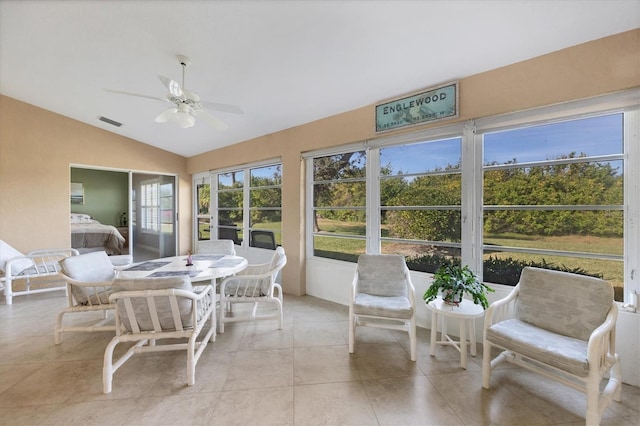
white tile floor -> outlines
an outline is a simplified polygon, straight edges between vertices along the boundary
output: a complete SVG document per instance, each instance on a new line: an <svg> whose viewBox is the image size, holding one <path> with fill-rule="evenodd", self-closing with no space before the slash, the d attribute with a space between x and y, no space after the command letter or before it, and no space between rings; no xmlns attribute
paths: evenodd
<svg viewBox="0 0 640 426"><path fill-rule="evenodd" d="M112 425L230 425L315 424L338 425L584 425L585 398L583 394L518 368L507 366L493 373L491 390L481 389L481 357L469 358L467 371L459 367L459 354L451 347L438 347L436 357L429 356L429 330L418 329L418 362L409 361L407 333L358 327L356 354L348 355L347 307L306 296L300 297L285 296L285 323L282 330L277 330L275 321L230 324L205 351L196 369L196 384L191 387L186 386L186 357L184 351L134 356L114 375L113 393L103 396L101 373L104 348L112 336L107 332L64 335L62 345L53 345L53 328L56 314L66 303L62 291L15 298L11 307L0 301L0 425L71 425L75 424ZM624 384L622 402L613 404L605 413L602 425L640 425L640 389Z"/></svg>

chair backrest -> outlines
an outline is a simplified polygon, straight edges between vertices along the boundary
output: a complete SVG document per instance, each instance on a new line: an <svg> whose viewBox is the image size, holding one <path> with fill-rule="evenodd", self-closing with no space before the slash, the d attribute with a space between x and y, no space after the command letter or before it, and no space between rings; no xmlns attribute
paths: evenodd
<svg viewBox="0 0 640 426"><path fill-rule="evenodd" d="M400 255L369 255L365 254L359 256L357 270L358 274L357 291L363 293L379 296L408 296L408 289L406 275L408 271L404 257Z"/></svg>
<svg viewBox="0 0 640 426"><path fill-rule="evenodd" d="M269 249L276 249L276 245L274 233L272 231L252 230L250 234L250 246L255 247Z"/></svg>
<svg viewBox="0 0 640 426"><path fill-rule="evenodd" d="M67 257L59 261L61 272L68 277L76 281L87 283L101 283L113 281L115 277L116 273L113 265L104 251L97 251L80 255ZM70 283L71 293L78 304L86 304L92 295L100 291L96 289L84 289Z"/></svg>
<svg viewBox="0 0 640 426"><path fill-rule="evenodd" d="M118 316L121 323L127 331L136 333L148 331L167 331L180 330L193 327L192 311L194 300L184 297L176 296L173 302L171 289L194 291L188 275L167 277L130 279L116 279L113 284L113 293L109 299L116 304ZM143 290L161 290L157 295L151 296Z"/></svg>
<svg viewBox="0 0 640 426"><path fill-rule="evenodd" d="M222 239L220 240L208 240L198 241L196 244L196 254L219 254L234 255L236 254L233 240Z"/></svg>
<svg viewBox="0 0 640 426"><path fill-rule="evenodd" d="M270 291L271 283L275 282L278 274L286 264L287 260L284 248L279 246L275 251L270 262L257 265L250 265L244 270L235 275L240 279L234 282L234 277L227 278L226 280L230 280L230 284L226 287L225 292L228 295L233 295L236 297L259 297L268 295ZM255 276L265 276L260 278L251 278Z"/></svg>
<svg viewBox="0 0 640 426"><path fill-rule="evenodd" d="M572 273L529 267L525 267L522 271L518 286L519 291L515 314L516 318L544 329L567 336L583 340L587 340L595 328L603 323L613 303L613 287L607 282L597 278Z"/></svg>

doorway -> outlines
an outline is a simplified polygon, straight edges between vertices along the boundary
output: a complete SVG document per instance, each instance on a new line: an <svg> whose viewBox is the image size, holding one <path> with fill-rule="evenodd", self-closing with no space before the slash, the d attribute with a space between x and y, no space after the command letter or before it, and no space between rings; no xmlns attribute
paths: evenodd
<svg viewBox="0 0 640 426"><path fill-rule="evenodd" d="M90 218L93 226L106 228L119 233L124 239L124 244L115 248L111 242L107 243L97 242L97 234L90 237L86 234L78 235L78 228L86 228L88 224L71 224L71 234L72 246L83 253L92 251L105 250L109 255L130 254L135 262L161 257L174 256L177 251L177 189L176 176L119 170L98 169L80 166L72 166L70 174L72 186L82 189L82 197L72 198L71 203L72 222L80 215ZM103 229L96 232L107 232Z"/></svg>

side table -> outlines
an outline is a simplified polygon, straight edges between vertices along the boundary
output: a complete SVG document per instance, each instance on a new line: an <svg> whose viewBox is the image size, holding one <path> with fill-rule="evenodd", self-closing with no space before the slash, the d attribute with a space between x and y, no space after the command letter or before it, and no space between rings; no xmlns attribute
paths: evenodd
<svg viewBox="0 0 640 426"><path fill-rule="evenodd" d="M471 300L463 299L459 306L445 304L441 297L438 298L426 304L427 308L432 312L430 355L435 357L436 344L453 346L461 353L461 367L466 370L467 350L467 322L471 326L469 330L469 338L470 350L472 357L477 355L476 345L475 318L484 317L484 309L479 305L474 304ZM446 322L447 318L456 318L459 320L460 332L460 341L453 340L447 333ZM438 329L438 325L440 326L441 340L437 341L436 337Z"/></svg>

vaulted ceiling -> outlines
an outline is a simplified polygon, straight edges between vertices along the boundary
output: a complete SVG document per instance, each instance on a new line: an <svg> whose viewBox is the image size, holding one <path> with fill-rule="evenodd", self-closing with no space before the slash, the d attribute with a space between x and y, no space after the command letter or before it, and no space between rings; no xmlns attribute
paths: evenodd
<svg viewBox="0 0 640 426"><path fill-rule="evenodd" d="M640 0L484 1L303 1L146 1L0 0L0 93L86 123L187 157L374 103L381 100L461 78L585 42L640 27ZM172 105L156 100L105 91L110 89L164 98L168 91L158 78L159 74L182 83L182 69L177 58L179 54L188 56L193 63L186 68L185 87L198 93L203 100L241 106L244 116L222 111L212 113L230 126L227 130L217 130L200 119L192 128L181 128L173 123L156 123L153 118ZM117 128L97 119L102 116L124 124Z"/></svg>

